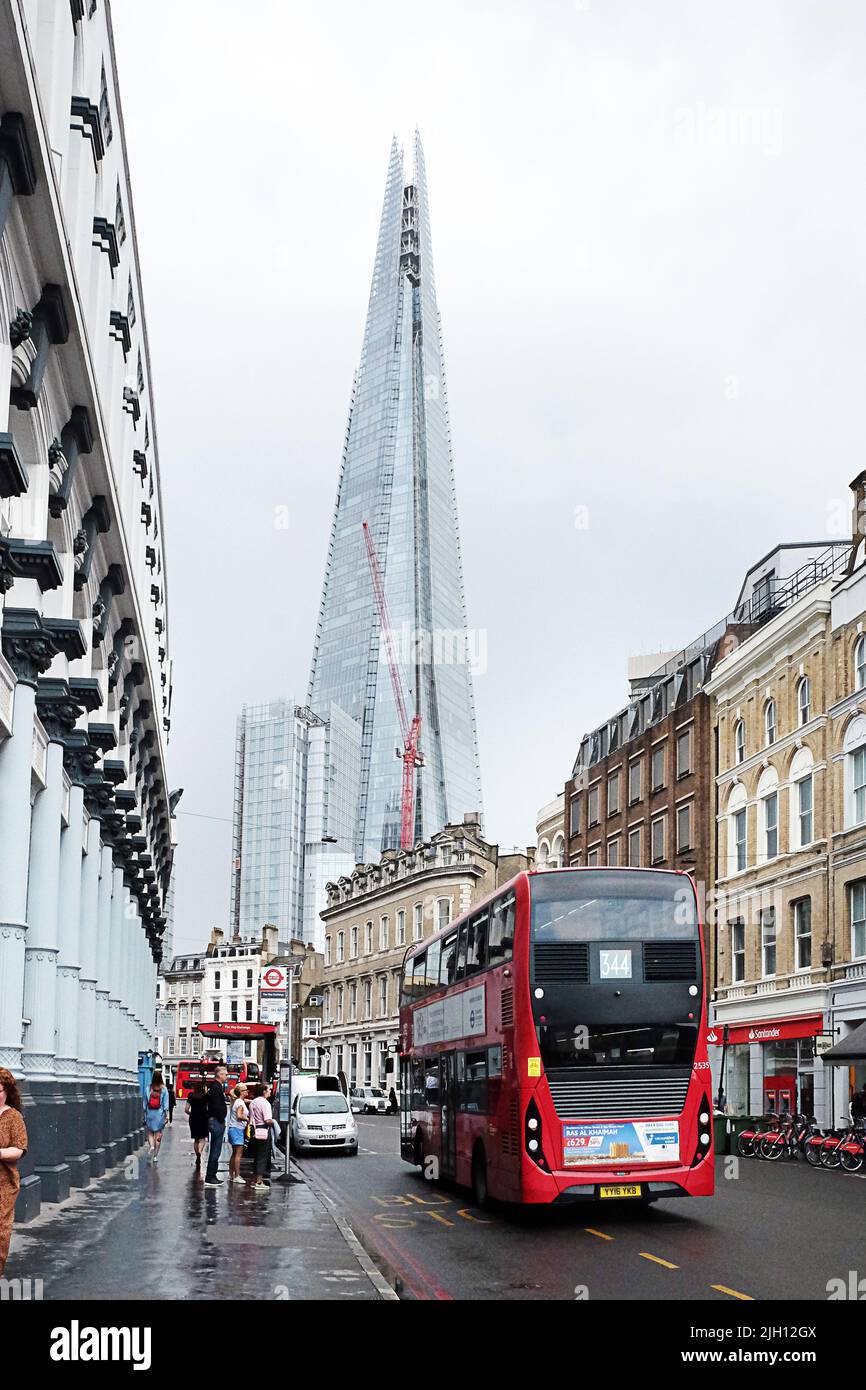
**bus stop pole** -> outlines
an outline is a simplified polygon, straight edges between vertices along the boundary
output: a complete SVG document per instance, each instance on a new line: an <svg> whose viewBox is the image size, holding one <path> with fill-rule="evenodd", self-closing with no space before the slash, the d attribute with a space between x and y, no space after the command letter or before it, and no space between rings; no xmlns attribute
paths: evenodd
<svg viewBox="0 0 866 1390"><path fill-rule="evenodd" d="M281 1123L284 1114L287 1124L285 1142L284 1171L276 1181L291 1184L299 1181L290 1173L291 1127L292 1086L293 1071L292 1052L293 994L294 972L293 968L290 964L287 971L287 987L286 991L287 1005L286 1035L287 1041L287 1063L280 1063L280 1082L279 1091Z"/></svg>

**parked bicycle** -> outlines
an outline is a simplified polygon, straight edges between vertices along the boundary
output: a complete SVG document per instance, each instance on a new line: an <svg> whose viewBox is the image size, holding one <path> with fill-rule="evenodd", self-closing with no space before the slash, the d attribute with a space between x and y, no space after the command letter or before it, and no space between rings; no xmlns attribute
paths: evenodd
<svg viewBox="0 0 866 1390"><path fill-rule="evenodd" d="M821 1166L830 1169L841 1167L850 1172L855 1172L862 1166L864 1159L864 1144L866 1144L866 1124L861 1120L857 1120L843 1132L836 1131L825 1139L820 1151Z"/></svg>
<svg viewBox="0 0 866 1390"><path fill-rule="evenodd" d="M773 1114L766 1114L750 1129L744 1130L739 1133L737 1139L737 1151L741 1157L751 1157L756 1156L756 1150L761 1137L775 1126L778 1122L778 1117Z"/></svg>
<svg viewBox="0 0 866 1390"><path fill-rule="evenodd" d="M769 1161L776 1161L784 1155L796 1161L804 1151L807 1141L818 1128L814 1116L796 1115L783 1115L775 1128L763 1134L758 1143L758 1155Z"/></svg>

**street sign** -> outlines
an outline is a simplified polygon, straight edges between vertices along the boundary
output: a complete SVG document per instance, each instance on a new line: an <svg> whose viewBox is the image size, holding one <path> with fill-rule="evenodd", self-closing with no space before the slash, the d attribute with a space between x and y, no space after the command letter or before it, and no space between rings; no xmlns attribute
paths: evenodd
<svg viewBox="0 0 866 1390"><path fill-rule="evenodd" d="M269 993L263 992L261 996L259 1014L262 1023L277 1025L280 1029L284 1030L286 1018L287 997L285 991Z"/></svg>
<svg viewBox="0 0 866 1390"><path fill-rule="evenodd" d="M260 982L262 991L285 991L287 987L287 971L284 967L271 964L263 969Z"/></svg>
<svg viewBox="0 0 866 1390"><path fill-rule="evenodd" d="M236 1063L243 1062L245 1057L245 1044L243 1040L231 1040L227 1042L226 1053L226 1059L227 1063Z"/></svg>
<svg viewBox="0 0 866 1390"><path fill-rule="evenodd" d="M278 1119L280 1123L288 1123L291 1115L292 1089L292 1067L290 1062L281 1062L279 1074L279 1089L278 1093L279 1103L279 1112Z"/></svg>
<svg viewBox="0 0 866 1390"><path fill-rule="evenodd" d="M157 1014L156 1027L156 1031L158 1035L164 1037L173 1035L174 1031L175 1012L172 1010L159 1010Z"/></svg>

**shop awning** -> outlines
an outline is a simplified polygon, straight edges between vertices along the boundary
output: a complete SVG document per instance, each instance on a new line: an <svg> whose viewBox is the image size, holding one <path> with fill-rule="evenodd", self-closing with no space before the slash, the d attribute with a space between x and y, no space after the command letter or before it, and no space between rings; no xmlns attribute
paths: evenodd
<svg viewBox="0 0 866 1390"><path fill-rule="evenodd" d="M866 1061L866 1021L850 1032L831 1048L824 1053L822 1059L824 1063L829 1065L840 1064L848 1065Z"/></svg>
<svg viewBox="0 0 866 1390"><path fill-rule="evenodd" d="M755 1042L769 1042L815 1036L824 1030L823 1014L815 1014L791 1016L774 1020L765 1019L742 1023L732 1023L728 1025L728 1045ZM708 1043L720 1046L724 1043L724 1025L718 1022L708 1030L707 1039Z"/></svg>
<svg viewBox="0 0 866 1390"><path fill-rule="evenodd" d="M275 1026L256 1022L233 1022L202 1022L197 1025L197 1030L202 1036L210 1038L249 1039L259 1039L274 1036L277 1030Z"/></svg>

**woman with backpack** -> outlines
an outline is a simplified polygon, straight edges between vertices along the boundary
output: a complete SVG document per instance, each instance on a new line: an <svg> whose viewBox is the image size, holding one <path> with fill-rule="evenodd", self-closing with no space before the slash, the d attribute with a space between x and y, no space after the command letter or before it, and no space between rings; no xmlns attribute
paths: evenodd
<svg viewBox="0 0 866 1390"><path fill-rule="evenodd" d="M154 1072L145 1108L145 1119L148 1143L150 1147L149 1158L154 1163L158 1163L159 1151L165 1126L168 1120L169 1104L168 1092L160 1072Z"/></svg>

